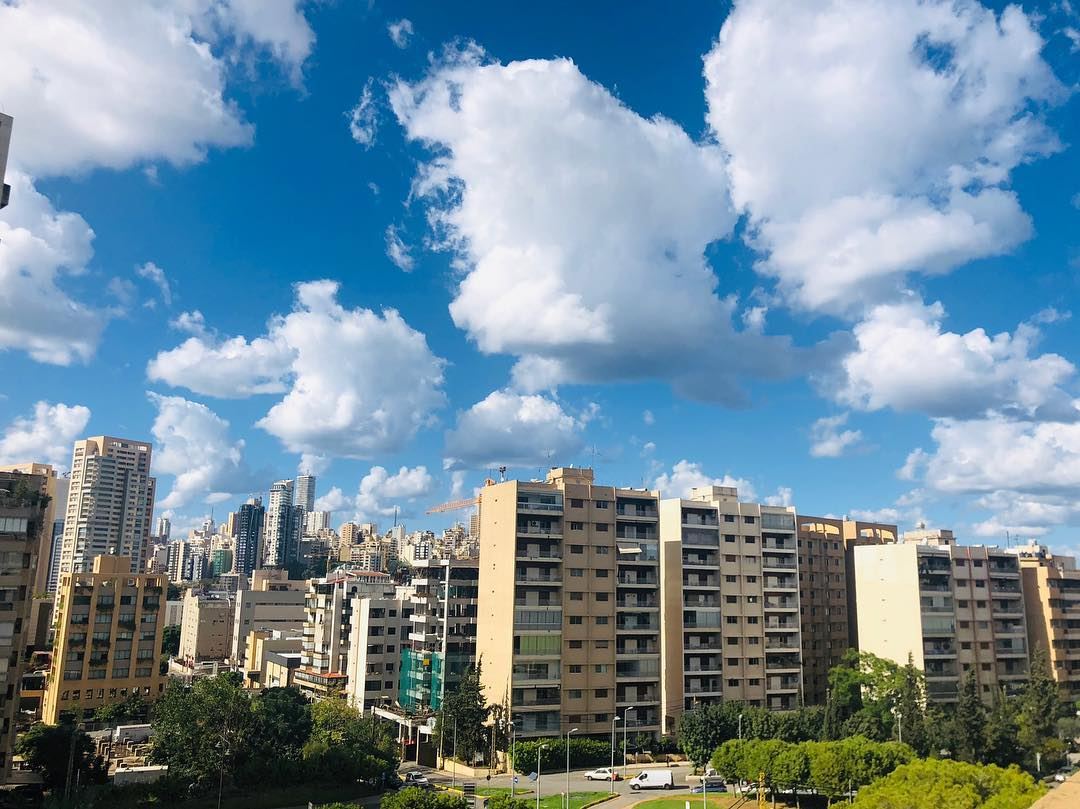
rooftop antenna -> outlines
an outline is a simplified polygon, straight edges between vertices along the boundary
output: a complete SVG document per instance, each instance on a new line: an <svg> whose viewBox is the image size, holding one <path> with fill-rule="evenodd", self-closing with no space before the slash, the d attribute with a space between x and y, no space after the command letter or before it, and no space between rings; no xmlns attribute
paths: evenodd
<svg viewBox="0 0 1080 809"><path fill-rule="evenodd" d="M394 527L396 527L398 523L398 508L395 504L394 513Z"/></svg>
<svg viewBox="0 0 1080 809"><path fill-rule="evenodd" d="M506 478L507 466L503 465L498 467L498 470L500 478L500 482L505 482Z"/></svg>
<svg viewBox="0 0 1080 809"><path fill-rule="evenodd" d="M592 468L594 473L594 477L598 478L597 471L597 466L596 462L598 459L607 460L607 456L602 453L595 444L593 444L585 450L592 460L590 465Z"/></svg>

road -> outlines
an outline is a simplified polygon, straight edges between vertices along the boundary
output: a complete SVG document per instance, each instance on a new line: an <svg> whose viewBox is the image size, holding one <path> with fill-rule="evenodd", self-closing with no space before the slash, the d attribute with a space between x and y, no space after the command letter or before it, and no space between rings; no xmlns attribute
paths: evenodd
<svg viewBox="0 0 1080 809"><path fill-rule="evenodd" d="M615 782L614 789L619 797L601 805L602 809L624 809L646 799L660 795L675 797L682 795L692 799L687 783L688 766L682 765L668 768L658 764L655 768L671 769L674 775L675 789L671 791L632 791L625 780ZM431 783L443 786L459 785L466 780L472 780L479 787L485 786L510 788L510 775L496 775L490 778L464 779L459 777L455 778L452 773L411 765L402 765L401 772L419 770L424 772ZM571 792L606 791L612 786L607 782L589 781L584 778L585 768L570 771L569 787ZM567 785L565 772L544 774L540 780L540 796L565 793ZM535 799L535 782L519 774L517 787L529 791L528 798ZM627 777L632 777L643 769L650 769L649 765L631 765L627 770Z"/></svg>

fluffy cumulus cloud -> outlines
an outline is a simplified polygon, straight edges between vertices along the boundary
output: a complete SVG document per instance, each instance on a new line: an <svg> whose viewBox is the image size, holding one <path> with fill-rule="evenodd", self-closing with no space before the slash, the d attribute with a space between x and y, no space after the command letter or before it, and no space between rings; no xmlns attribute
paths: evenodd
<svg viewBox="0 0 1080 809"><path fill-rule="evenodd" d="M180 508L197 499L208 502L220 500L222 495L246 492L257 485L244 460L244 440L231 440L229 433L229 423L203 404L178 397L147 393L157 411L151 430L154 440L153 473L174 476L170 491L157 505L164 509Z"/></svg>
<svg viewBox="0 0 1080 809"><path fill-rule="evenodd" d="M289 451L306 454L309 459L337 457L365 458L401 449L444 403L442 390L444 361L432 354L423 334L411 328L395 310L346 309L337 302L339 284L327 280L296 284L296 304L289 314L272 318L266 335L249 340L243 337L219 338L207 329L201 318L191 316L182 324L195 333L177 348L159 353L148 365L149 377L211 395L236 396L286 391L257 424L280 440Z"/></svg>
<svg viewBox="0 0 1080 809"><path fill-rule="evenodd" d="M400 230L396 225L389 225L385 232L386 254L392 263L404 272L411 272L415 266L415 259L411 254L409 246L401 239Z"/></svg>
<svg viewBox="0 0 1080 809"><path fill-rule="evenodd" d="M39 400L30 416L16 418L5 428L0 438L0 463L7 464L30 462L44 462L65 470L70 462L73 442L81 436L91 416L91 410L81 405L52 404Z"/></svg>
<svg viewBox="0 0 1080 809"><path fill-rule="evenodd" d="M565 411L557 401L538 394L522 394L507 390L497 390L458 415L455 427L446 433L445 448L446 464L450 467L482 468L500 466L529 466L564 463L582 448L585 421Z"/></svg>
<svg viewBox="0 0 1080 809"><path fill-rule="evenodd" d="M63 365L89 360L95 351L108 316L106 312L83 304L71 297L61 285L65 277L83 275L92 256L93 231L82 217L74 213L55 210L47 198L36 190L29 176L19 171L9 171L7 180L12 185L11 201L0 221L0 349L24 350L36 361Z"/></svg>
<svg viewBox="0 0 1080 809"><path fill-rule="evenodd" d="M388 24L387 29L388 34L395 46L403 49L407 47L414 32L413 24L408 18L403 18Z"/></svg>
<svg viewBox="0 0 1080 809"><path fill-rule="evenodd" d="M856 445L862 440L862 432L857 430L843 429L850 416L846 413L834 416L818 418L810 427L810 439L811 443L810 452L811 456L833 458L842 456L847 450Z"/></svg>
<svg viewBox="0 0 1080 809"><path fill-rule="evenodd" d="M360 97L357 102L347 113L350 135L355 142L367 149L375 144L378 125L378 111L374 95L374 79L368 79L363 88Z"/></svg>
<svg viewBox="0 0 1080 809"><path fill-rule="evenodd" d="M160 295L162 301L167 307L172 305L172 286L164 270L152 262L147 262L136 268L136 274L140 277L152 283L157 289Z"/></svg>
<svg viewBox="0 0 1080 809"><path fill-rule="evenodd" d="M741 398L736 379L744 374L779 375L792 369L792 353L785 341L733 329L734 300L717 295L718 280L703 256L707 245L730 234L736 216L730 206L724 154L717 146L697 144L671 120L639 117L567 60L534 60L497 65L474 48L437 62L425 79L413 84L399 82L390 91L391 106L409 138L429 146L432 155L415 180L414 197L425 201L435 245L452 251L463 274L450 307L452 317L484 353L506 353L519 358L513 377L518 389L533 393L565 382L657 378L669 380L685 395L730 402ZM692 345L709 346L708 352L687 352Z"/></svg>
<svg viewBox="0 0 1080 809"><path fill-rule="evenodd" d="M366 521L394 515L411 516L419 511L422 499L431 495L435 487L434 480L424 465L414 467L403 466L393 475L383 466L373 466L360 482L356 494L352 496L346 494L338 487L334 487L316 501L316 510L321 510L350 513L353 519Z"/></svg>
<svg viewBox="0 0 1080 809"><path fill-rule="evenodd" d="M998 14L976 3L910 0L836 0L826 3L749 0L735 5L705 63L709 123L728 155L734 203L750 215L755 246L765 254L758 269L777 279L789 302L808 309L843 311L896 290L908 272L944 272L968 260L1005 252L1031 235L1031 223L1008 185L1011 171L1021 163L1060 148L1042 120L1041 109L1066 95L1041 55L1042 44L1034 19L1013 5Z"/></svg>
<svg viewBox="0 0 1080 809"><path fill-rule="evenodd" d="M757 499L756 488L745 478L735 478L726 474L720 478L709 476L698 462L692 462L684 459L674 464L670 471L659 474L652 482L652 488L659 490L663 496L688 497L692 489L697 487L716 486L734 487L738 489L740 500L753 501Z"/></svg>
<svg viewBox="0 0 1080 809"><path fill-rule="evenodd" d="M991 409L1017 415L1076 418L1079 414L1063 386L1075 376L1075 367L1059 354L1035 354L1040 329L1033 323L1023 323L1012 333L988 334L980 327L961 335L941 329L945 311L940 302L928 306L920 301L911 300L876 306L854 330L856 349L842 360L844 382L833 391L840 403L866 410L891 409L926 413L933 416L978 416Z"/></svg>

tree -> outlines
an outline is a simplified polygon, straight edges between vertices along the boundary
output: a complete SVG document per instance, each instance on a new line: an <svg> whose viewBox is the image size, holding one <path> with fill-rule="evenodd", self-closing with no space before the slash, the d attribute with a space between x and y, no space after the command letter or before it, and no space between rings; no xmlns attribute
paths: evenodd
<svg viewBox="0 0 1080 809"><path fill-rule="evenodd" d="M320 781L325 779L348 783L359 780L377 781L388 777L397 768L396 744L383 725L371 719L366 719L353 707L340 699L324 699L311 706L311 731L302 753L310 777Z"/></svg>
<svg viewBox="0 0 1080 809"><path fill-rule="evenodd" d="M975 671L971 668L965 678L959 696L954 719L955 731L955 754L958 759L973 763L983 762L986 749L987 723L987 713L979 692Z"/></svg>
<svg viewBox="0 0 1080 809"><path fill-rule="evenodd" d="M1002 767L1019 764L1023 761L1023 750L1019 747L1018 736L1019 731L1015 707L999 692L987 719L984 746L984 761Z"/></svg>
<svg viewBox="0 0 1080 809"><path fill-rule="evenodd" d="M460 760L471 764L475 759L477 753L487 754L487 733L484 726L491 711L485 700L481 683L481 660L475 667L469 669L462 678L457 689L446 697L433 730L435 737L440 739L440 752L444 757L449 751ZM455 726L456 730L456 750L455 745Z"/></svg>
<svg viewBox="0 0 1080 809"><path fill-rule="evenodd" d="M63 789L67 780L69 762L73 762L72 775L73 783L78 772L78 782L82 784L105 782L106 778L104 765L100 758L94 754L94 746L88 734L71 723L56 725L39 723L32 726L16 743L16 752L24 758L30 768L40 774L46 787L50 789Z"/></svg>
<svg viewBox="0 0 1080 809"><path fill-rule="evenodd" d="M302 774L302 749L312 733L312 717L311 706L297 688L269 688L252 698L252 754L246 761L241 780L246 783L271 782L287 783L298 780Z"/></svg>
<svg viewBox="0 0 1080 809"><path fill-rule="evenodd" d="M413 787L409 787L386 795L380 801L380 809L467 809L468 803L464 797L445 793L438 793Z"/></svg>
<svg viewBox="0 0 1080 809"><path fill-rule="evenodd" d="M1050 670L1046 650L1040 647L1036 650L1031 659L1028 680L1020 696L1018 717L1019 741L1033 763L1035 751L1040 751L1047 741L1056 737L1055 723L1059 715L1060 702L1057 687Z"/></svg>
<svg viewBox="0 0 1080 809"><path fill-rule="evenodd" d="M532 803L524 799L512 798L507 793L501 793L487 799L484 809L532 809Z"/></svg>
<svg viewBox="0 0 1080 809"><path fill-rule="evenodd" d="M178 625L170 625L163 629L161 653L170 656L176 656L179 652L179 648L181 636L181 627Z"/></svg>
<svg viewBox="0 0 1080 809"><path fill-rule="evenodd" d="M1015 768L1003 769L993 765L978 765L955 761L930 759L917 761L898 767L893 773L860 790L853 805L853 809L961 809L1026 809L1046 790L1028 775Z"/></svg>
<svg viewBox="0 0 1080 809"><path fill-rule="evenodd" d="M901 685L896 701L897 721L902 730L903 741L924 757L928 752L927 735L924 719L925 703L924 681L922 672L914 666L912 655L909 653L907 664L903 667Z"/></svg>

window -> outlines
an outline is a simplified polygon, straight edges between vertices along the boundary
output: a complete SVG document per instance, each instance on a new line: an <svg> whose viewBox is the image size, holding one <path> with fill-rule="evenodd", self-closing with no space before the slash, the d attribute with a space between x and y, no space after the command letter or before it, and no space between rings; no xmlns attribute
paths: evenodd
<svg viewBox="0 0 1080 809"><path fill-rule="evenodd" d="M734 688L739 686L740 682L738 679L730 678L726 681L728 686Z"/></svg>
<svg viewBox="0 0 1080 809"><path fill-rule="evenodd" d="M761 659L757 657L752 657L747 659L747 665L752 666L757 666L761 664Z"/></svg>
<svg viewBox="0 0 1080 809"><path fill-rule="evenodd" d="M728 523L732 523L735 522L735 516L731 514L725 514L724 517L724 521Z"/></svg>
<svg viewBox="0 0 1080 809"><path fill-rule="evenodd" d="M962 599L957 601L957 603L958 607L963 608L967 608L969 604L968 600L962 600Z"/></svg>
<svg viewBox="0 0 1080 809"><path fill-rule="evenodd" d="M980 609L986 608L987 604L988 603L984 600L977 600L976 603L976 607Z"/></svg>
<svg viewBox="0 0 1080 809"><path fill-rule="evenodd" d="M747 682L750 687L757 687L761 685L761 680L758 678L750 678Z"/></svg>
<svg viewBox="0 0 1080 809"><path fill-rule="evenodd" d="M607 673L610 669L610 664L594 664L594 673Z"/></svg>
<svg viewBox="0 0 1080 809"><path fill-rule="evenodd" d="M726 554L724 558L725 562L729 562L732 563L737 562L737 556L732 554Z"/></svg>
<svg viewBox="0 0 1080 809"><path fill-rule="evenodd" d="M737 625L739 620L737 616L732 616L728 615L730 616L725 616L725 622L730 625Z"/></svg>
<svg viewBox="0 0 1080 809"><path fill-rule="evenodd" d="M584 553L584 546L579 544L572 544L570 547L571 554L580 554Z"/></svg>
<svg viewBox="0 0 1080 809"><path fill-rule="evenodd" d="M569 699L581 699L583 696L583 689L568 689L568 695Z"/></svg>
<svg viewBox="0 0 1080 809"><path fill-rule="evenodd" d="M991 664L989 663L982 663L981 665L980 663L981 670L985 672L989 672L991 669Z"/></svg>
<svg viewBox="0 0 1080 809"><path fill-rule="evenodd" d="M606 625L610 622L608 616L595 616L595 625Z"/></svg>
<svg viewBox="0 0 1080 809"><path fill-rule="evenodd" d="M573 674L579 674L583 672L583 666L578 664L572 664L568 666L568 673Z"/></svg>
<svg viewBox="0 0 1080 809"><path fill-rule="evenodd" d="M581 625L583 622L583 616L570 616L569 621L570 625Z"/></svg>
<svg viewBox="0 0 1080 809"><path fill-rule="evenodd" d="M754 536L746 536L744 539L745 544L755 544L757 538Z"/></svg>
<svg viewBox="0 0 1080 809"><path fill-rule="evenodd" d="M725 603L733 604L737 603L737 596L732 595L725 596Z"/></svg>
<svg viewBox="0 0 1080 809"><path fill-rule="evenodd" d="M570 501L570 508L584 508L584 499L572 498Z"/></svg>
<svg viewBox="0 0 1080 809"><path fill-rule="evenodd" d="M603 698L607 698L608 694L608 689L594 689L594 698L602 699Z"/></svg>
<svg viewBox="0 0 1080 809"><path fill-rule="evenodd" d="M583 649L583 644L581 640L571 640L567 643L570 649Z"/></svg>
<svg viewBox="0 0 1080 809"><path fill-rule="evenodd" d="M570 577L584 577L584 569L578 568L570 568Z"/></svg>
<svg viewBox="0 0 1080 809"><path fill-rule="evenodd" d="M728 646L738 646L739 642L739 638L735 637L729 637L725 639Z"/></svg>
<svg viewBox="0 0 1080 809"><path fill-rule="evenodd" d="M744 524L755 524L756 520L756 517L747 515L743 517Z"/></svg>
<svg viewBox="0 0 1080 809"><path fill-rule="evenodd" d="M594 649L605 649L609 648L609 640L594 640Z"/></svg>
<svg viewBox="0 0 1080 809"><path fill-rule="evenodd" d="M609 569L595 569L595 576L598 578L607 578L609 575Z"/></svg>
<svg viewBox="0 0 1080 809"><path fill-rule="evenodd" d="M759 624L759 616L747 616L746 620L748 624Z"/></svg>
<svg viewBox="0 0 1080 809"><path fill-rule="evenodd" d="M757 581L757 576L755 575L748 575L745 580L749 583L756 583Z"/></svg>
<svg viewBox="0 0 1080 809"><path fill-rule="evenodd" d="M725 575L725 581L729 583L736 583L737 581L737 576L733 575Z"/></svg>
<svg viewBox="0 0 1080 809"><path fill-rule="evenodd" d="M760 637L752 636L747 639L749 645L760 645Z"/></svg>
<svg viewBox="0 0 1080 809"><path fill-rule="evenodd" d="M609 501L598 500L594 502L594 506L598 509L608 509L610 505Z"/></svg>
<svg viewBox="0 0 1080 809"><path fill-rule="evenodd" d="M609 715L606 713L598 713L594 715L594 721L597 723L606 723L609 719Z"/></svg>
<svg viewBox="0 0 1080 809"><path fill-rule="evenodd" d="M582 601L584 593L580 592L570 592L570 601Z"/></svg>
<svg viewBox="0 0 1080 809"><path fill-rule="evenodd" d="M580 521L570 521L570 530L579 531L584 530L584 523Z"/></svg>
<svg viewBox="0 0 1080 809"><path fill-rule="evenodd" d="M610 551L610 548L606 546L596 546L594 549L598 555L608 555Z"/></svg>
<svg viewBox="0 0 1080 809"><path fill-rule="evenodd" d="M595 523L595 530L598 532L608 532L609 528L609 523Z"/></svg>
<svg viewBox="0 0 1080 809"><path fill-rule="evenodd" d="M739 665L739 658L726 658L726 665L730 667L735 667Z"/></svg>
<svg viewBox="0 0 1080 809"><path fill-rule="evenodd" d="M603 592L596 592L595 595L595 600L599 602L605 602L609 600L609 593Z"/></svg>
<svg viewBox="0 0 1080 809"><path fill-rule="evenodd" d="M730 543L735 543L736 539L735 535L725 534L724 537L724 541Z"/></svg>

